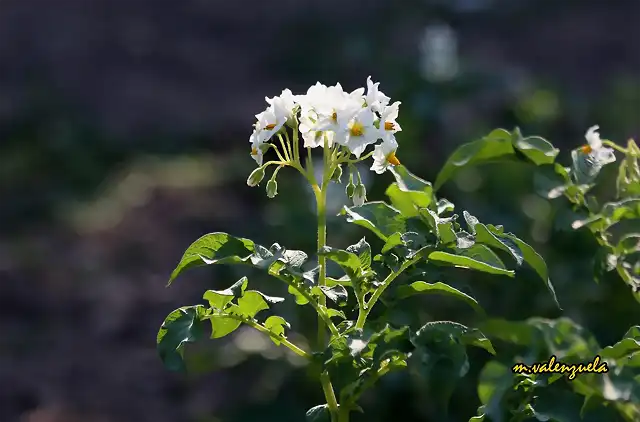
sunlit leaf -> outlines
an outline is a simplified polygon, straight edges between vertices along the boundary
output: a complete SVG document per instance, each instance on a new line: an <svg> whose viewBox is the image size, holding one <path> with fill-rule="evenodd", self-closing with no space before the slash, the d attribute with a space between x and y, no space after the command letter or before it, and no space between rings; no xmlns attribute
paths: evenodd
<svg viewBox="0 0 640 422"><path fill-rule="evenodd" d="M441 282L429 283L422 281L417 281L407 285L402 285L397 288L396 293L398 298L401 299L420 294L440 294L453 297L465 301L479 313L484 314L484 310L482 308L474 298L451 286Z"/></svg>
<svg viewBox="0 0 640 422"><path fill-rule="evenodd" d="M269 316L265 321L263 325L272 333L279 337L285 337L285 328L290 328L290 324L283 318L279 316ZM276 337L270 336L270 338L277 346L281 343Z"/></svg>
<svg viewBox="0 0 640 422"><path fill-rule="evenodd" d="M346 216L348 222L356 224L366 228L371 231L384 241L386 241L388 237L397 232L402 233L406 232L406 223L405 219L398 210L383 202L379 201L365 203L363 206L350 208L345 206L339 214Z"/></svg>
<svg viewBox="0 0 640 422"><path fill-rule="evenodd" d="M306 412L306 417L305 422L331 422L331 417L327 404L322 405L314 406Z"/></svg>
<svg viewBox="0 0 640 422"><path fill-rule="evenodd" d="M210 306L219 310L223 310L229 302L230 303L234 298L237 298L243 295L246 289L248 282L247 277L243 277L227 289L221 291L207 290L203 296L203 298L209 302Z"/></svg>
<svg viewBox="0 0 640 422"><path fill-rule="evenodd" d="M540 137L534 136L523 138L518 129L514 133L513 146L530 160L533 164L538 165L549 164L554 163L555 159L559 152L559 150L553 146L550 142Z"/></svg>
<svg viewBox="0 0 640 422"><path fill-rule="evenodd" d="M366 269L370 268L372 259L371 250L370 246L363 237L359 242L346 248L346 251L357 255L360 262L361 268Z"/></svg>
<svg viewBox="0 0 640 422"><path fill-rule="evenodd" d="M458 267L472 269L493 274L501 275L505 275L510 277L514 277L514 271L496 267L487 263L476 260L467 256L458 255L446 252L436 251L428 254L428 259L439 263L448 264Z"/></svg>
<svg viewBox="0 0 640 422"><path fill-rule="evenodd" d="M226 233L218 232L204 235L190 245L185 252L179 263L172 273L169 282L169 284L179 276L184 271L193 267L211 264L244 263L255 250L255 246L254 242L248 239L234 237Z"/></svg>
<svg viewBox="0 0 640 422"><path fill-rule="evenodd" d="M433 190L437 190L460 169L467 166L483 164L499 161L510 160L514 160L514 149L512 143L512 134L503 129L497 129L486 136L479 140L462 145L453 152L441 170L436 179Z"/></svg>

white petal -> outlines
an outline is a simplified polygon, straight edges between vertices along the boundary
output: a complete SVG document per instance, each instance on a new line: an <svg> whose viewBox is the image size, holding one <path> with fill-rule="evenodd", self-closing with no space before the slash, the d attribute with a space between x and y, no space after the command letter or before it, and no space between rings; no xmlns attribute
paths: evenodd
<svg viewBox="0 0 640 422"><path fill-rule="evenodd" d="M601 147L602 146L602 142L600 138L600 136L598 132L599 127L600 126L596 125L589 128L585 135L585 137L588 143L591 147L593 149L597 149Z"/></svg>

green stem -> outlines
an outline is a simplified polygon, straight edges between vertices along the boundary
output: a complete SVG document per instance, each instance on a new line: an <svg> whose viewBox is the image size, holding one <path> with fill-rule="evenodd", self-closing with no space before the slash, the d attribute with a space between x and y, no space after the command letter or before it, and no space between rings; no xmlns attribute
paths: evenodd
<svg viewBox="0 0 640 422"><path fill-rule="evenodd" d="M288 148L281 134L277 134L278 138L283 149L283 153L285 158L288 162L292 161L288 151Z"/></svg>
<svg viewBox="0 0 640 422"><path fill-rule="evenodd" d="M229 314L224 314L220 316L224 316L226 318L234 319L241 322L246 324L259 331L280 342L284 346L288 348L298 355L306 358L310 359L312 356L285 338L271 331L262 325L258 323L251 319L245 318L241 316L237 315Z"/></svg>
<svg viewBox="0 0 640 422"><path fill-rule="evenodd" d="M603 140L601 144L606 145L626 155L626 154L630 153L628 152L630 151L622 147L611 141L607 140Z"/></svg>
<svg viewBox="0 0 640 422"><path fill-rule="evenodd" d="M326 244L326 196L328 184L330 176L331 158L331 152L328 146L328 143L325 137L323 152L324 155L323 166L322 184L320 188L316 183L312 185L316 197L317 209L318 234L317 239L317 248L318 252L323 249ZM328 371L323 371L320 376L321 385L324 393L331 416L332 422L338 422L339 408ZM321 315L319 313L318 328L318 350L321 351L326 347L326 332ZM326 257L320 254L318 258L319 271L318 286L326 286ZM322 294L319 299L319 305L323 312L326 308L326 297Z"/></svg>
<svg viewBox="0 0 640 422"><path fill-rule="evenodd" d="M404 271L420 259L419 255L417 254L411 258L406 260L397 271L390 273L384 280L381 285L373 294L370 299L366 302L365 306L360 307L357 321L355 327L360 329L364 328L366 320L370 311L388 286Z"/></svg>

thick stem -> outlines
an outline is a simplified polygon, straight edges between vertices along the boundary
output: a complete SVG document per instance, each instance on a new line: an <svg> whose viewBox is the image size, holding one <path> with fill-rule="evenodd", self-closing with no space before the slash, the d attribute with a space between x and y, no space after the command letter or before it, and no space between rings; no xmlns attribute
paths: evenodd
<svg viewBox="0 0 640 422"><path fill-rule="evenodd" d="M319 188L317 184L313 185L317 206L317 216L318 228L317 245L318 253L326 244L326 196L331 167L330 158L331 151L325 137L322 184ZM331 416L332 422L338 422L339 414L339 408L328 371L323 371L320 376L321 385L326 399ZM324 350L326 342L326 332L323 319L319 315L318 322L318 351ZM326 257L320 254L318 258L319 271L318 286L326 286ZM326 309L326 297L322 294L318 301L322 310Z"/></svg>

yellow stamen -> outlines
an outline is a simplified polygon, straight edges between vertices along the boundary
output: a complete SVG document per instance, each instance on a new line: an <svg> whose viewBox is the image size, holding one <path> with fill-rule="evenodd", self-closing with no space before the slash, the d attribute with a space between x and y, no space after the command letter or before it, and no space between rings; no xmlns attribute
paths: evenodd
<svg viewBox="0 0 640 422"><path fill-rule="evenodd" d="M332 114L331 119L335 122L337 122L337 113L334 111Z"/></svg>
<svg viewBox="0 0 640 422"><path fill-rule="evenodd" d="M395 155L395 152L391 152L388 156L387 154L386 160L391 164L395 166L400 165L400 161L398 159Z"/></svg>
<svg viewBox="0 0 640 422"><path fill-rule="evenodd" d="M395 129L395 124L392 122L388 122L388 121L384 123L384 128L386 131L390 131Z"/></svg>
<svg viewBox="0 0 640 422"><path fill-rule="evenodd" d="M274 124L269 124L264 127L268 130L269 130L273 129L276 125Z"/></svg>
<svg viewBox="0 0 640 422"><path fill-rule="evenodd" d="M257 155L258 153L257 149L254 146L251 150L251 155Z"/></svg>
<svg viewBox="0 0 640 422"><path fill-rule="evenodd" d="M584 145L581 147L581 151L585 154L589 154L593 151L590 145Z"/></svg>
<svg viewBox="0 0 640 422"><path fill-rule="evenodd" d="M350 132L351 136L362 136L364 131L364 128L362 124L358 122L354 122L351 126L350 128Z"/></svg>

